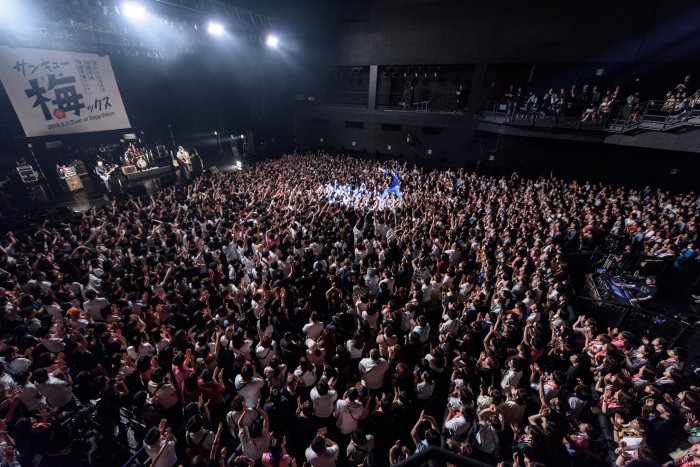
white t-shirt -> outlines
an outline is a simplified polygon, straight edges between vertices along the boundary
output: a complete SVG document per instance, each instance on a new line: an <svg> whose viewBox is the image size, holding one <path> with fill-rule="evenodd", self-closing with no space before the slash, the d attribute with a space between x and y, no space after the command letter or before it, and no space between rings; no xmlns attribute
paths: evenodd
<svg viewBox="0 0 700 467"><path fill-rule="evenodd" d="M428 384L421 382L416 385L415 389L417 397L424 400L429 399L432 395L434 390L435 384L434 382Z"/></svg>
<svg viewBox="0 0 700 467"><path fill-rule="evenodd" d="M455 416L449 421L445 422L445 427L451 435L462 435L468 432L471 427L471 421L466 420L461 414Z"/></svg>
<svg viewBox="0 0 700 467"><path fill-rule="evenodd" d="M363 411L363 405L357 401L351 402L347 400L339 400L336 405L337 421L336 425L343 434L349 434L356 428Z"/></svg>
<svg viewBox="0 0 700 467"><path fill-rule="evenodd" d="M41 394L33 383L29 382L25 385L19 387L22 391L21 397L21 401L26 405L27 409L31 412L37 411L39 407L46 404L46 397Z"/></svg>
<svg viewBox="0 0 700 467"><path fill-rule="evenodd" d="M305 453L305 457L312 467L336 467L336 461L339 455L339 447L336 445L332 446L327 446L325 452L319 455L313 451L310 447L306 449Z"/></svg>
<svg viewBox="0 0 700 467"><path fill-rule="evenodd" d="M315 340L320 336L324 328L324 323L320 322L315 323L309 323L304 326L302 330L308 338Z"/></svg>
<svg viewBox="0 0 700 467"><path fill-rule="evenodd" d="M319 394L315 387L310 393L310 397L312 401L316 417L321 418L325 418L330 417L333 413L335 401L338 399L337 392L329 389L328 393L324 395Z"/></svg>
<svg viewBox="0 0 700 467"><path fill-rule="evenodd" d="M141 356L146 355L152 356L156 353L154 347L149 343L142 343L137 351L132 345L127 348L127 354L130 356L135 363Z"/></svg>
<svg viewBox="0 0 700 467"><path fill-rule="evenodd" d="M177 457L175 449L175 441L168 441L164 450L157 462L151 465L154 467L171 467L177 463ZM164 443L167 441L162 440L153 446L147 446L144 441L145 450L151 459L155 459Z"/></svg>
<svg viewBox="0 0 700 467"><path fill-rule="evenodd" d="M368 388L373 389L379 389L384 385L385 375L389 365L385 359L381 358L376 362L369 358L365 358L360 361L358 366L360 373Z"/></svg>
<svg viewBox="0 0 700 467"><path fill-rule="evenodd" d="M505 391L505 394L509 394L512 387L517 387L523 374L522 371L515 372L509 369L506 372L502 379L501 384L502 389Z"/></svg>
<svg viewBox="0 0 700 467"><path fill-rule="evenodd" d="M255 407L258 401L261 397L261 389L265 383L261 378L253 377L249 382L244 382L240 374L235 377L235 386L239 394L242 395L248 407Z"/></svg>
<svg viewBox="0 0 700 467"><path fill-rule="evenodd" d="M271 340L271 347L267 348L260 346L256 346L256 354L260 361L262 367L267 367L272 357L276 356L277 354L275 347L276 347L276 342Z"/></svg>
<svg viewBox="0 0 700 467"><path fill-rule="evenodd" d="M53 374L49 374L49 380L43 383L37 384L37 388L46 398L51 407L55 408L59 408L70 403L73 398L73 394L71 386L64 380L57 378Z"/></svg>
<svg viewBox="0 0 700 467"><path fill-rule="evenodd" d="M48 336L39 340L44 346L47 350L53 353L57 353L62 352L65 347L63 339Z"/></svg>

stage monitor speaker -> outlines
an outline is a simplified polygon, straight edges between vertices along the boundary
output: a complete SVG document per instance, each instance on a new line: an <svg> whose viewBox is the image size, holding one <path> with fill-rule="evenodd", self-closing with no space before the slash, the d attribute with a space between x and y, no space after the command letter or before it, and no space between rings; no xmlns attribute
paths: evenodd
<svg viewBox="0 0 700 467"><path fill-rule="evenodd" d="M67 177L64 179L68 187L69 191L75 191L79 190L83 188L83 183L79 176L77 175L72 175L74 176Z"/></svg>
<svg viewBox="0 0 700 467"><path fill-rule="evenodd" d="M35 185L31 185L27 186L27 191L30 199L34 202L44 201L48 201L48 197L42 184L37 184Z"/></svg>
<svg viewBox="0 0 700 467"><path fill-rule="evenodd" d="M215 174L219 172L218 168L215 166L213 166L209 168L209 171L213 174Z"/></svg>
<svg viewBox="0 0 700 467"><path fill-rule="evenodd" d="M129 175L133 174L137 172L137 167L134 165L127 165L129 166L124 166L121 168L124 175Z"/></svg>

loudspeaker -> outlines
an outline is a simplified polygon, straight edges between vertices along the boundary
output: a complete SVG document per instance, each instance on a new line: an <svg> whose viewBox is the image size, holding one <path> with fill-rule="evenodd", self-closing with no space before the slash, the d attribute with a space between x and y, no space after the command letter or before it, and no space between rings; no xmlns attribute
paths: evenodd
<svg viewBox="0 0 700 467"><path fill-rule="evenodd" d="M165 146L163 145L157 145L156 148L156 154L153 155L161 159L168 158L169 154Z"/></svg>
<svg viewBox="0 0 700 467"><path fill-rule="evenodd" d="M16 169L24 183L30 183L38 181L39 177L37 172L35 172L32 166L28 165L23 165L25 166L20 166L16 168Z"/></svg>
<svg viewBox="0 0 700 467"><path fill-rule="evenodd" d="M77 175L73 175L75 176L67 177L66 176L65 181L68 187L69 191L74 191L79 190L83 188L83 183L79 176Z"/></svg>
<svg viewBox="0 0 700 467"><path fill-rule="evenodd" d="M121 168L123 174L128 175L133 174L137 172L137 167L134 165L127 165L129 166L124 166Z"/></svg>

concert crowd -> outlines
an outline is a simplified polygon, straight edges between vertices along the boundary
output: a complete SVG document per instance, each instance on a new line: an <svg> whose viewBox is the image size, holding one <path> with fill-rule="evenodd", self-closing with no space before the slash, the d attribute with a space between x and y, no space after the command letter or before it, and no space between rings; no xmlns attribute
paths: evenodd
<svg viewBox="0 0 700 467"><path fill-rule="evenodd" d="M144 199L115 199L67 222L31 231L9 232L0 244L0 360L0 445L3 465L115 465L134 438L152 466L388 466L435 446L496 466L663 465L678 448L675 465L700 466L700 383L682 368L688 354L659 338L639 338L624 330L598 328L596 320L576 312L566 253L614 241L619 249L676 260L679 269L697 259L697 196L545 178L527 180L514 176L498 179L457 171L427 171L396 163L308 153L289 155L231 173L208 174ZM396 170L403 201L394 194L378 199L392 181L383 170ZM616 446L612 452L599 423L601 412L611 426ZM347 186L357 197L335 198L330 187Z"/></svg>

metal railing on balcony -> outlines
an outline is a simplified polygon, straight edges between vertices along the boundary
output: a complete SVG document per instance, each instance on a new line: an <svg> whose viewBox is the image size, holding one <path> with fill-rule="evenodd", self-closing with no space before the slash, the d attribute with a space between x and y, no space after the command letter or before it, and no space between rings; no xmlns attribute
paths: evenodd
<svg viewBox="0 0 700 467"><path fill-rule="evenodd" d="M377 107L385 109L419 110L426 111L464 111L458 108L455 93L445 93L423 92L419 90L415 93L412 106L404 93L377 93Z"/></svg>
<svg viewBox="0 0 700 467"><path fill-rule="evenodd" d="M646 130L667 131L686 125L700 125L700 107L680 104L662 99L645 101L634 105L624 105L609 126L609 131L620 132L626 132L632 130Z"/></svg>
<svg viewBox="0 0 700 467"><path fill-rule="evenodd" d="M628 104L614 108L606 113L592 113L588 109L580 115L572 115L570 111L562 110L557 111L545 110L539 107L528 107L518 106L514 103L499 101L489 101L478 113L476 118L485 121L506 124L602 131L618 133L623 133L637 130L642 131L669 131L679 127L689 125L700 126L700 107L684 106L667 103L665 99L647 101L632 105Z"/></svg>
<svg viewBox="0 0 700 467"><path fill-rule="evenodd" d="M336 105L349 106L363 108L367 108L368 96L368 92L357 92L335 91L322 91L314 95L314 98L312 102L316 103Z"/></svg>
<svg viewBox="0 0 700 467"><path fill-rule="evenodd" d="M475 118L485 121L497 123L505 123L517 125L525 125L543 127L550 127L574 129L580 129L603 130L608 123L610 113L597 115L593 118L589 117L584 120L584 116L576 116L564 111L544 111L539 108L533 107L525 107L517 106L513 103L497 101L491 101L486 103L485 107L481 110Z"/></svg>

